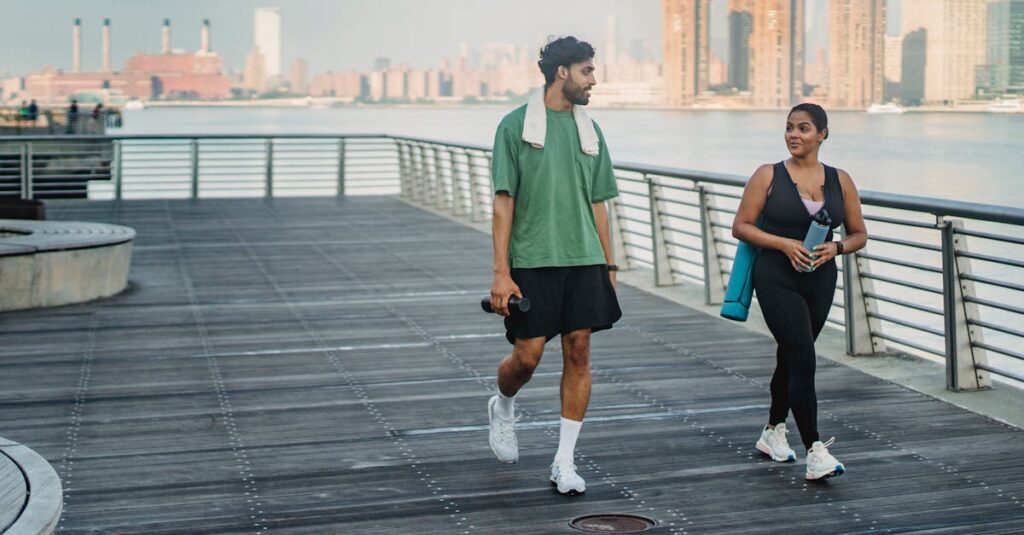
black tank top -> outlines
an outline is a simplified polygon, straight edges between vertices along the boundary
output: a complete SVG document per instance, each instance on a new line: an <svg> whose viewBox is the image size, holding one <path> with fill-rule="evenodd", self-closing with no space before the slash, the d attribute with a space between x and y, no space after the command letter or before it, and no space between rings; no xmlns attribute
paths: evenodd
<svg viewBox="0 0 1024 535"><path fill-rule="evenodd" d="M802 241L806 236L812 217L801 199L799 191L783 162L774 164L773 181L762 213L764 230L769 233ZM824 208L828 213L833 223L825 240L831 241L833 237L832 230L843 224L845 218L844 197L837 170L827 165L823 165L825 171L824 194Z"/></svg>

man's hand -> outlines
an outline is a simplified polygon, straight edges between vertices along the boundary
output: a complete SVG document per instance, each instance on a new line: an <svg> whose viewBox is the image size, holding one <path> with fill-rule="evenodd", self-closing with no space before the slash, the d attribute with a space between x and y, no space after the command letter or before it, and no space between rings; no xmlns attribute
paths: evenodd
<svg viewBox="0 0 1024 535"><path fill-rule="evenodd" d="M520 298L523 297L519 288L508 273L496 273L494 279L490 293L491 297L491 305L496 314L507 317L511 314L508 308L508 300L511 295L515 295Z"/></svg>

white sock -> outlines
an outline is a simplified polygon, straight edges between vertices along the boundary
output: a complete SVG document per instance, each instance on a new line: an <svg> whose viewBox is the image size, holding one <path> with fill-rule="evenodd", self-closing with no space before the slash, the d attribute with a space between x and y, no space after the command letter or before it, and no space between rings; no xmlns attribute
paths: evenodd
<svg viewBox="0 0 1024 535"><path fill-rule="evenodd" d="M559 447L555 455L555 460L568 460L571 462L574 456L575 445L583 422L569 419L562 417L560 421Z"/></svg>
<svg viewBox="0 0 1024 535"><path fill-rule="evenodd" d="M515 396L507 397L499 391L497 392L498 396L498 401L496 404L496 411L501 417L509 419L514 418L514 404Z"/></svg>

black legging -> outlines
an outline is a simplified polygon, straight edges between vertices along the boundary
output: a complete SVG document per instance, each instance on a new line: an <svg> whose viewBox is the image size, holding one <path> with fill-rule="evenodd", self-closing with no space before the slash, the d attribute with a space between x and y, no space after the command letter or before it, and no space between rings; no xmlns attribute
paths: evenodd
<svg viewBox="0 0 1024 535"><path fill-rule="evenodd" d="M814 342L825 323L836 289L837 269L834 261L821 266L811 273L803 273L795 271L786 256L777 250L761 251L755 266L754 285L759 303L767 324L778 344L776 369L771 381L771 405L768 424L773 425L784 422L791 409L806 449L819 439L817 428L817 405L814 380L816 365Z"/></svg>

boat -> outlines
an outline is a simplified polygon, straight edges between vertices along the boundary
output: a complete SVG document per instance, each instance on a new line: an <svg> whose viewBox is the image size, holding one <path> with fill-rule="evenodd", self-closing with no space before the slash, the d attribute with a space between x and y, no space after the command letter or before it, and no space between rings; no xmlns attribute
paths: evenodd
<svg viewBox="0 0 1024 535"><path fill-rule="evenodd" d="M124 104L123 109L126 110L141 110L145 109L145 105L142 101L138 100L132 100Z"/></svg>
<svg viewBox="0 0 1024 535"><path fill-rule="evenodd" d="M904 110L895 103L889 102L891 103L879 104L872 104L866 111L871 114L903 114Z"/></svg>
<svg viewBox="0 0 1024 535"><path fill-rule="evenodd" d="M1008 98L995 101L989 104L986 109L991 113L1021 113L1024 109L1020 100L1016 98Z"/></svg>

